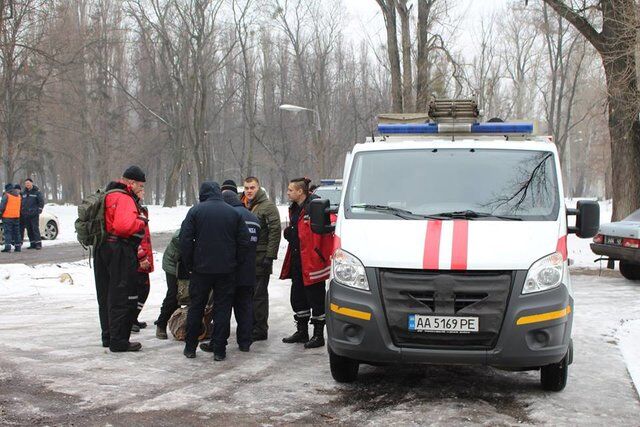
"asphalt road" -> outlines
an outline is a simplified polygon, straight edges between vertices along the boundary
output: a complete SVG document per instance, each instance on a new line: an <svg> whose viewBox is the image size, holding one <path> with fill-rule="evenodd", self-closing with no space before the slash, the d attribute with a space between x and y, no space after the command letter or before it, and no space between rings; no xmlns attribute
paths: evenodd
<svg viewBox="0 0 640 427"><path fill-rule="evenodd" d="M0 264L19 263L28 265L49 264L56 264L76 261L89 258L89 250L84 250L81 244L75 243L67 243L51 246L47 246L41 250L30 250L24 249L19 253L0 253ZM152 234L152 244L154 251L163 252L171 239L173 232L166 233L156 233Z"/></svg>

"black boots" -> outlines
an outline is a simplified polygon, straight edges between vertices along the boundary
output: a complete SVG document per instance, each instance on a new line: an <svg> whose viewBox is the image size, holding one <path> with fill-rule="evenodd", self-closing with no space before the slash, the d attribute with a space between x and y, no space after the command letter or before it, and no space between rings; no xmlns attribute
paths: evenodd
<svg viewBox="0 0 640 427"><path fill-rule="evenodd" d="M168 339L167 330L166 332L166 327L158 326L156 328L156 338L164 340Z"/></svg>
<svg viewBox="0 0 640 427"><path fill-rule="evenodd" d="M304 347L308 349L321 347L325 345L324 335L323 332L324 332L325 320L316 319L312 319L311 322L314 326L314 330L312 338L304 344Z"/></svg>
<svg viewBox="0 0 640 427"><path fill-rule="evenodd" d="M308 326L309 320L309 316L302 317L294 314L294 319L296 323L297 328L296 332L289 336L282 339L282 343L307 343L309 340Z"/></svg>

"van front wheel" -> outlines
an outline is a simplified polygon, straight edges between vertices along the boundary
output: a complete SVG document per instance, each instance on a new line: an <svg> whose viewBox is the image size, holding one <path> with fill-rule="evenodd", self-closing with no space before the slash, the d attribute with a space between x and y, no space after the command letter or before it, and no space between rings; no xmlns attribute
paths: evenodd
<svg viewBox="0 0 640 427"><path fill-rule="evenodd" d="M568 374L568 362L569 354L567 354L560 362L553 364L541 367L540 372L541 385L544 390L558 392L563 390L567 384Z"/></svg>
<svg viewBox="0 0 640 427"><path fill-rule="evenodd" d="M358 378L359 365L359 361L337 355L328 347L331 374L335 381L342 383L349 383L354 381Z"/></svg>

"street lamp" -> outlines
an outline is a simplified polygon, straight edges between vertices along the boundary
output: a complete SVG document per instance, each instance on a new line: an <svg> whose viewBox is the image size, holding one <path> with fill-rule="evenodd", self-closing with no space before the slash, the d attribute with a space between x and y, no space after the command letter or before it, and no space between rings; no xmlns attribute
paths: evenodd
<svg viewBox="0 0 640 427"><path fill-rule="evenodd" d="M307 108L295 105L287 104L283 104L278 107L282 110L283 110L291 112L296 113L303 111L309 111L314 113L315 115L316 127L317 132L321 132L321 128L319 114L317 110Z"/></svg>

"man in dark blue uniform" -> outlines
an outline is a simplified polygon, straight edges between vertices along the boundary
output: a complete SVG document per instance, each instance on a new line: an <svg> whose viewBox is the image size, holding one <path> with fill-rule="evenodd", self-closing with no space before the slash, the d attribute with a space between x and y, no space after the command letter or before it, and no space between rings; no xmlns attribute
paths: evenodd
<svg viewBox="0 0 640 427"><path fill-rule="evenodd" d="M182 225L180 233L180 252L182 260L191 275L189 291L191 301L187 317L187 330L184 354L187 358L194 358L201 329L204 309L212 289L214 294L212 347L215 361L223 361L226 357L226 348L232 305L233 307L235 274L238 265L243 265L249 249L249 234L242 215L235 209L223 201L219 184L215 182L205 182L201 185L199 198L200 203L190 209Z"/></svg>
<svg viewBox="0 0 640 427"><path fill-rule="evenodd" d="M34 249L39 250L42 248L41 235L39 227L39 217L42 212L44 205L44 200L42 194L37 186L35 186L29 177L24 182L25 189L22 194L20 230L22 239L26 228L30 244L27 249Z"/></svg>
<svg viewBox="0 0 640 427"><path fill-rule="evenodd" d="M238 195L236 182L226 179L221 188L224 201L240 213L247 227L250 237L249 251L243 263L237 266L235 278L235 290L233 304L233 309L237 323L236 338L241 351L248 352L252 343L253 317L253 295L256 282L256 253L260 231L259 219L243 205ZM202 343L199 347L204 351L213 351L212 343ZM227 328L226 337L228 338L231 330Z"/></svg>

